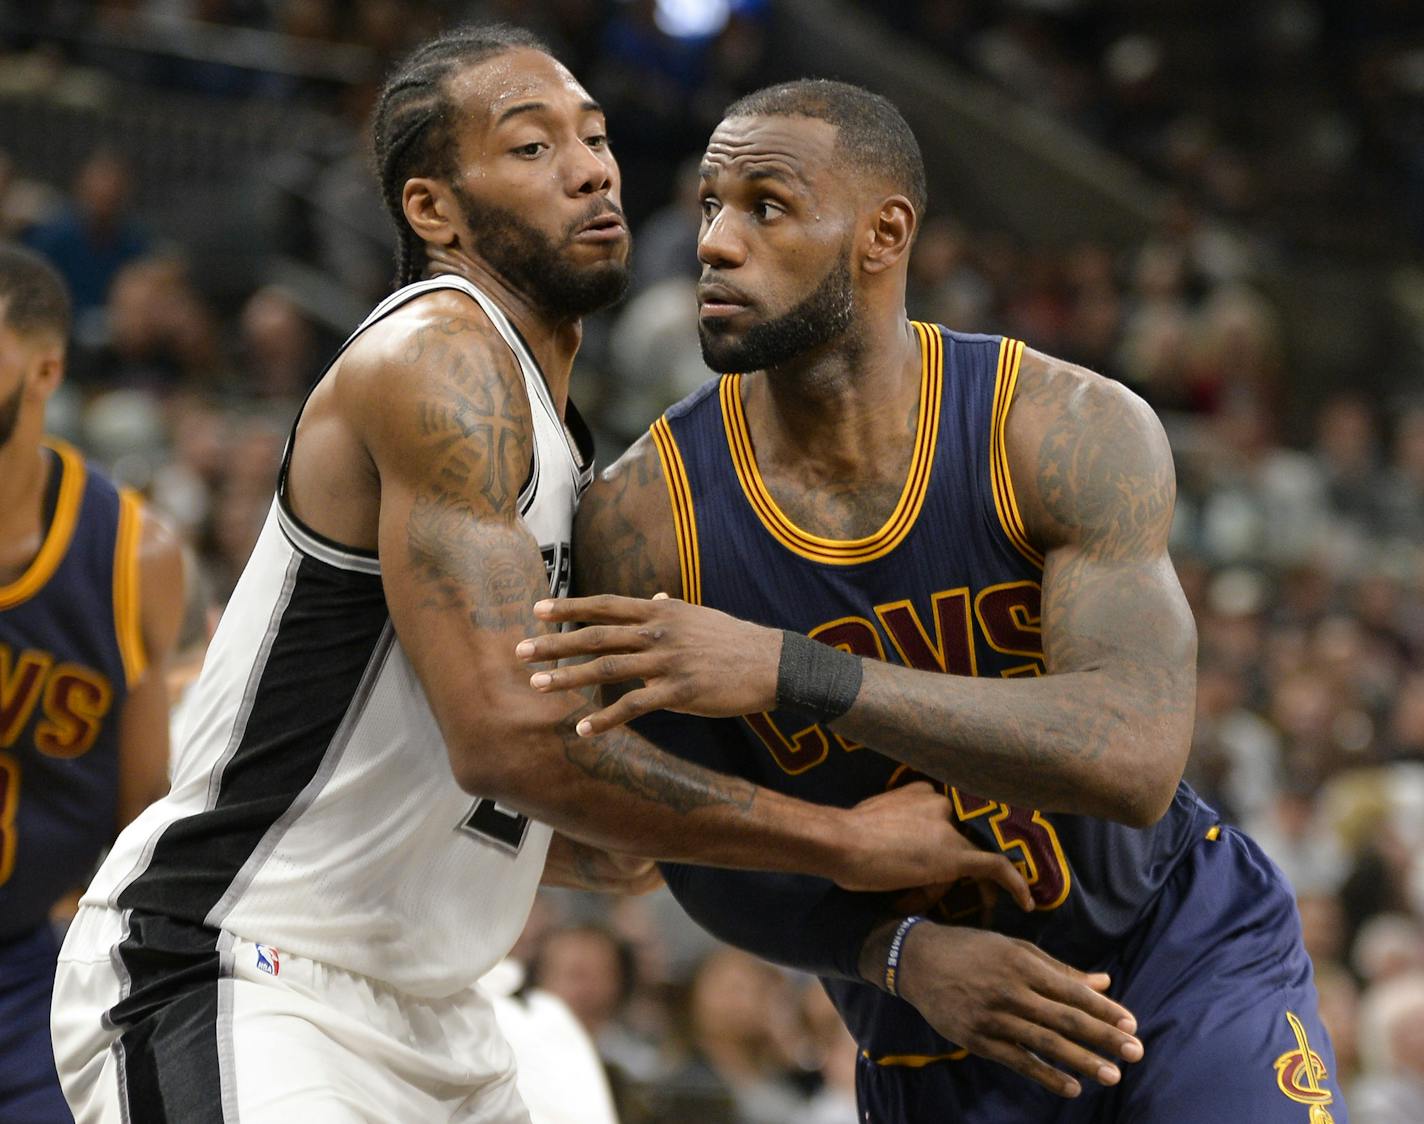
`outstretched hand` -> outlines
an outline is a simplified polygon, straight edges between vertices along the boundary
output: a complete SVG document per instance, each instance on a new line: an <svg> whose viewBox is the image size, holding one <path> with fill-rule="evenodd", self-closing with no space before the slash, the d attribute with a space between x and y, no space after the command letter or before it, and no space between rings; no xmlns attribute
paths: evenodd
<svg viewBox="0 0 1424 1124"><path fill-rule="evenodd" d="M660 594L651 600L611 595L540 600L533 608L537 618L552 623L583 622L584 627L525 639L516 646L516 656L529 664L584 657L585 662L537 671L531 677L531 686L540 691L570 690L642 679L643 685L581 720L576 728L581 736L596 735L654 710L665 709L707 717L729 717L774 709L782 638L781 632Z"/></svg>

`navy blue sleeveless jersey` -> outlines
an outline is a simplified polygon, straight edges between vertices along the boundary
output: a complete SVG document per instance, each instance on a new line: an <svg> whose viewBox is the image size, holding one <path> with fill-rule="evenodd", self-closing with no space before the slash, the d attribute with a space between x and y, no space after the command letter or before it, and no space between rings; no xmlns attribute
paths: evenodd
<svg viewBox="0 0 1424 1124"><path fill-rule="evenodd" d="M743 411L739 375L726 376L707 384L656 421L651 430L667 479L677 532L684 598L772 627L792 629L861 655L948 674L1009 677L1044 673L1040 628L1042 556L1029 541L1015 502L1003 438L1024 344L999 337L964 334L916 323L923 362L918 426L908 477L896 508L876 534L853 541L823 539L798 527L779 509L759 475ZM1002 896L991 927L1029 940L1068 963L1085 968L1108 962L1185 854L1216 822L1217 816L1183 783L1166 817L1147 830L1096 819L1015 807L959 789L949 789L960 829L984 848L1002 850L1021 866L1038 907L1027 915ZM899 763L785 712L775 711L725 723L735 731L737 767L756 782L806 800L846 806L917 777ZM875 1060L915 1065L956 1052L906 1004L864 984L828 979L827 987L860 1046ZM965 885L948 894L932 916L974 924L980 911L978 893Z"/></svg>
<svg viewBox="0 0 1424 1124"><path fill-rule="evenodd" d="M49 493L52 510L40 550L24 574L0 590L0 942L40 925L57 899L86 880L103 847L113 839L116 826L118 782L118 719L130 686L145 670L138 612L138 542L142 520L138 499L89 467L72 447L53 441L44 450L52 460Z"/></svg>

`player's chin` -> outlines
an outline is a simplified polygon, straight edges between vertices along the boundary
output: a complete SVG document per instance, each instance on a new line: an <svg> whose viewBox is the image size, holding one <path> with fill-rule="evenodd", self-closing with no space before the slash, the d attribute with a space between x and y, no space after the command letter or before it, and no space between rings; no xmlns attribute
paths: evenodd
<svg viewBox="0 0 1424 1124"><path fill-rule="evenodd" d="M730 318L719 317L700 320L698 328L700 345L704 363L715 373L726 373L742 371L748 369L742 342L743 332L732 327Z"/></svg>

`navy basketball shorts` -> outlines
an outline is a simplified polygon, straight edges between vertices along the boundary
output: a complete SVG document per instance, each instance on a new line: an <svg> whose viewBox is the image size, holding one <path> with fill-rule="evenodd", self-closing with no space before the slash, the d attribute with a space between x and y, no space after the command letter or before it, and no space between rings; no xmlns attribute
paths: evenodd
<svg viewBox="0 0 1424 1124"><path fill-rule="evenodd" d="M1146 1055L1136 1064L1120 1063L1123 1081L1108 1089L1084 1079L1080 1097L1061 1099L1002 1066L974 1057L915 1068L879 1066L861 1057L857 1077L861 1120L880 1124L1199 1124L1204 1120L1258 1124L1347 1124L1346 1110L1336 1082L1333 1050L1319 1018L1311 964L1304 949L1293 894L1281 873L1248 836L1222 827L1186 855L1118 956L1097 968L1113 975L1112 995L1135 1014Z"/></svg>
<svg viewBox="0 0 1424 1124"><path fill-rule="evenodd" d="M0 944L0 1120L8 1124L73 1124L59 1085L50 1037L50 1007L59 946L47 921L30 932Z"/></svg>

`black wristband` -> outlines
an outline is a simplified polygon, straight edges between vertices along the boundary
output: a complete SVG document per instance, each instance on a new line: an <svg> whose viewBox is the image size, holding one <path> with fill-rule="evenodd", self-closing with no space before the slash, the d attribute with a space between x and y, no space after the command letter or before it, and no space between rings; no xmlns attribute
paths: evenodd
<svg viewBox="0 0 1424 1124"><path fill-rule="evenodd" d="M817 722L829 722L844 715L856 701L862 682L862 658L821 643L797 632L783 631L776 694L777 704L812 717Z"/></svg>

